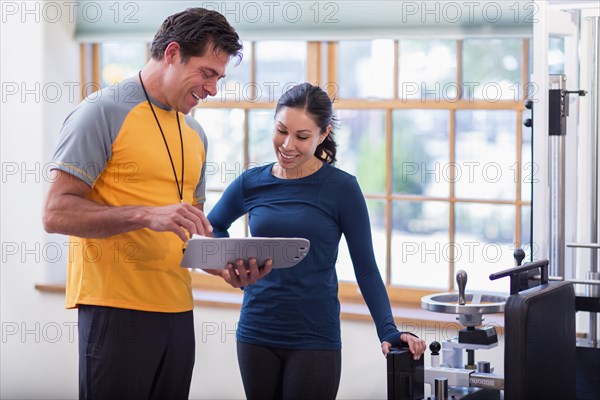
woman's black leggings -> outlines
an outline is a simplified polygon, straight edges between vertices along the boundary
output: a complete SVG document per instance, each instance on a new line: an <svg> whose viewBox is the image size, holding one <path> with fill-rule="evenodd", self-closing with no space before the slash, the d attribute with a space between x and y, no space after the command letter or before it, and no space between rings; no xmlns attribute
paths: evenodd
<svg viewBox="0 0 600 400"><path fill-rule="evenodd" d="M237 342L237 349L238 360L246 396L248 400L296 400L335 400L338 389L341 373L341 350L301 350L271 347Z"/></svg>

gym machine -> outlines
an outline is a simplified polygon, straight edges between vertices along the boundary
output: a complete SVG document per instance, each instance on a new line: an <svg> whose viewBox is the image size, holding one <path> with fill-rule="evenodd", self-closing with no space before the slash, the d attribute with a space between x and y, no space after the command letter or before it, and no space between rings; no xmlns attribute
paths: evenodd
<svg viewBox="0 0 600 400"><path fill-rule="evenodd" d="M503 376L493 374L494 368L486 361L475 362L475 350L490 350L498 345L498 336L494 326L482 326L483 320L483 315L504 312L507 296L478 293L466 293L467 275L466 271L460 270L456 275L459 292L435 294L424 297L421 302L422 308L435 312L457 314L459 323L464 328L459 330L457 337L442 343L434 342L430 343L431 357L431 367L425 370L425 383L431 385L438 394L441 389L445 395L440 397L469 398L485 398L480 396L491 399L498 398L492 394L504 388ZM463 363L463 352L467 353L467 362ZM440 362L440 349L443 354Z"/></svg>
<svg viewBox="0 0 600 400"><path fill-rule="evenodd" d="M595 64L595 72L592 77L592 128L590 168L590 217L589 221L590 243L565 243L565 195L566 191L565 178L565 153L567 129L566 119L569 114L569 95L585 96L587 92L582 90L570 91L566 90L566 75L549 75L549 117L548 121L549 149L549 250L551 262L548 280L559 282L567 281L579 286L584 285L586 290L576 293L574 312L589 312L589 325L587 335L577 340L577 399L600 399L600 347L598 343L598 321L597 316L600 311L600 274L598 270L598 254L600 247L598 240L598 93L598 43L596 43ZM590 251L590 270L585 273L584 279L569 278L566 272L565 254L568 248L575 249L585 249ZM529 99L526 103L526 108L533 111L533 104ZM526 119L524 125L533 128L532 120ZM539 279L539 275L532 275L530 279ZM595 29L598 29L596 20Z"/></svg>
<svg viewBox="0 0 600 400"><path fill-rule="evenodd" d="M433 342L429 346L432 366L425 368L423 362L413 361L406 350L388 354L388 399L424 399L424 384L431 385L432 399L526 399L533 398L556 399L600 399L600 347L598 343L597 316L600 311L600 273L598 269L598 174L599 170L598 157L598 49L595 60L593 115L594 134L591 165L592 205L590 227L591 243L565 243L565 150L566 118L569 114L568 99L571 94L586 95L585 90L567 91L565 75L550 75L549 106L549 247L550 259L521 264L526 254L521 249L515 251L516 267L490 275L491 280L510 276L510 297L466 292L467 274L459 270L456 276L459 292L436 294L424 297L421 304L424 309L436 312L457 314L461 327L458 337L441 343ZM498 338L494 327L481 327L484 314L505 313L505 339L504 374L497 373L488 361L475 362L475 350L488 350L497 346ZM567 248L591 250L590 270L583 279L565 277L565 252ZM575 339L575 314L582 311L589 312L589 331L585 338ZM586 292L575 294L574 285L585 285ZM527 101L526 108L533 111L533 102ZM532 120L525 120L525 126L533 127ZM463 363L463 350L467 355L467 362Z"/></svg>
<svg viewBox="0 0 600 400"><path fill-rule="evenodd" d="M510 276L511 295L507 297L466 292L467 277L463 270L458 272L459 293L445 293L427 296L422 299L422 308L437 312L458 314L458 321L466 328L460 329L458 337L441 343L433 341L429 347L431 351L431 367L424 367L423 359L414 361L407 350L388 353L388 399L401 400L424 399L424 384L430 384L432 395L427 399L446 400L505 399L509 400L541 398L546 399L575 399L576 371L574 291L572 282L548 282L548 259L521 265L489 276L493 280ZM496 373L488 361L475 362L475 350L486 350L497 346L497 335L494 327L480 327L484 314L505 312L505 360L504 373ZM539 285L522 290L523 286L531 284L527 278L532 271L540 276ZM468 363L463 364L462 351L467 353ZM516 256L525 256L521 251Z"/></svg>
<svg viewBox="0 0 600 400"><path fill-rule="evenodd" d="M488 350L498 346L498 337L495 327L491 326L482 327L483 315L504 312L506 296L477 293L466 293L467 273L461 270L456 275L459 292L435 294L423 297L421 304L424 309L435 312L457 314L460 325L465 327L459 331L458 337L440 343L436 341L431 343L431 367L423 368L423 357L415 362L408 351L395 351L388 354L388 399L416 399L423 398L423 384L428 384L435 388L436 399L449 398L459 399L463 398L474 399L481 398L498 399L499 390L503 389L503 376L493 374L493 369L488 361L480 361L475 365L475 350ZM463 350L467 355L467 363L463 365ZM440 350L443 354L440 362Z"/></svg>

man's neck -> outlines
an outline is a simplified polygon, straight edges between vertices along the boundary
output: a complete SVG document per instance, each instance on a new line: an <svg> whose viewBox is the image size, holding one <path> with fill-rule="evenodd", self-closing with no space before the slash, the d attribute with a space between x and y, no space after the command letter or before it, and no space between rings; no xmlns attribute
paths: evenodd
<svg viewBox="0 0 600 400"><path fill-rule="evenodd" d="M163 66L161 63L151 59L141 71L141 77L145 88L149 96L150 96L166 106L172 107L169 103L167 98L163 95L164 91L162 78L164 73L163 70Z"/></svg>

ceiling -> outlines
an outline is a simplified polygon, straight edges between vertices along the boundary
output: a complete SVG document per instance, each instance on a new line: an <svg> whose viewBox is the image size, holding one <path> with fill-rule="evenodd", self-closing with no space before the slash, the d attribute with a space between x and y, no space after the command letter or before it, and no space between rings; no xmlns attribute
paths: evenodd
<svg viewBox="0 0 600 400"><path fill-rule="evenodd" d="M108 40L112 39L149 40L166 16L189 7L205 7L222 12L244 39L273 39L332 40L346 38L363 38L408 36L427 37L478 35L513 36L531 35L533 21L536 16L536 4L530 0L470 1L409 1L387 0L371 1L363 0L321 1L253 1L249 0L227 1L142 1L102 2L85 0L76 3L76 38L81 41ZM570 3L564 1L560 2L549 0L553 3Z"/></svg>

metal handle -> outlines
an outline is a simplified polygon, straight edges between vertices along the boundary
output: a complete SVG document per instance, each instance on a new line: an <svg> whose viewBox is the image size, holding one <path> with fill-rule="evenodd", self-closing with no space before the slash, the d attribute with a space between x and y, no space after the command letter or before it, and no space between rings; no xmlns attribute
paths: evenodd
<svg viewBox="0 0 600 400"><path fill-rule="evenodd" d="M511 281L510 284L510 291L511 295L519 292L519 278L518 280L519 273L527 271L533 269L540 268L541 284L545 284L548 283L548 268L549 260L540 260L534 262L526 263L520 266L501 271L493 274L489 275L489 280L494 280L508 276L510 276Z"/></svg>
<svg viewBox="0 0 600 400"><path fill-rule="evenodd" d="M518 248L514 250L513 255L514 258L516 263L516 266L518 266L522 265L522 263L525 257L525 253L523 249L519 248Z"/></svg>
<svg viewBox="0 0 600 400"><path fill-rule="evenodd" d="M596 243L569 243L565 246L573 248L586 248L600 250L600 244Z"/></svg>
<svg viewBox="0 0 600 400"><path fill-rule="evenodd" d="M466 304L465 295L465 291L467 280L467 273L463 270L459 270L456 275L456 279L458 286L459 291L458 304L460 305L464 305Z"/></svg>

